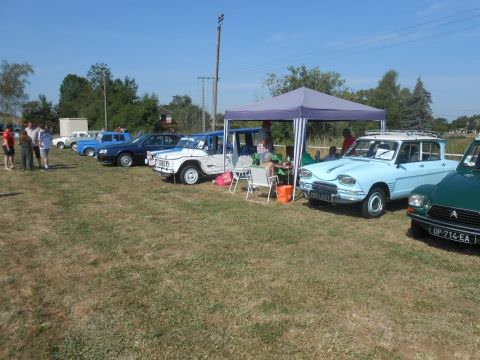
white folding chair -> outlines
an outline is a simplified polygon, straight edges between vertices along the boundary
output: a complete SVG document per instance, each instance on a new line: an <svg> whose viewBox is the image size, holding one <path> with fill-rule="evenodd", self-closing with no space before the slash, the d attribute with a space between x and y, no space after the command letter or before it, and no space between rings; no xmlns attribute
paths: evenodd
<svg viewBox="0 0 480 360"><path fill-rule="evenodd" d="M244 180L248 181L250 178L250 169L234 169L232 170L233 178L229 188L229 192L234 193L235 193L236 189L237 186L239 181Z"/></svg>
<svg viewBox="0 0 480 360"><path fill-rule="evenodd" d="M247 191L246 200L255 201L250 199L249 198L250 193L259 188L263 187L268 188L268 192L267 201L262 203L268 204L269 202L272 190L276 191L276 186L278 183L278 179L277 175L272 176L268 176L267 169L262 167L252 166L250 169L250 179L248 179L248 187ZM259 200L255 202L260 202Z"/></svg>

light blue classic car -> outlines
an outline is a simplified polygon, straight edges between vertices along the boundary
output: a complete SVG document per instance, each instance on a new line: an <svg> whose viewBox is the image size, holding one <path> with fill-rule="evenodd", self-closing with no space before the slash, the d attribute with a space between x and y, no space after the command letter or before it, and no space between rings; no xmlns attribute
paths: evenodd
<svg viewBox="0 0 480 360"><path fill-rule="evenodd" d="M369 218L382 216L386 201L407 198L411 191L419 185L428 184L437 184L449 173L456 169L459 162L445 159L445 140L441 139L430 133L396 132L370 132L360 138L352 145L341 159L305 166L300 169L300 188L313 205L323 201L333 203L361 203L361 212L363 216Z"/></svg>

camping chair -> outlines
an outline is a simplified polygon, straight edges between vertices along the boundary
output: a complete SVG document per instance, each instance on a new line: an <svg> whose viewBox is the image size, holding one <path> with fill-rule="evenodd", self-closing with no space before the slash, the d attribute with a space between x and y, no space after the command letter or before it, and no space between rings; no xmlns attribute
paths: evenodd
<svg viewBox="0 0 480 360"><path fill-rule="evenodd" d="M232 171L233 178L229 188L229 192L233 194L234 193L235 193L238 182L242 180L250 180L250 169L240 169L234 168Z"/></svg>
<svg viewBox="0 0 480 360"><path fill-rule="evenodd" d="M276 191L276 186L278 183L278 178L276 175L272 176L268 176L267 169L262 167L252 166L250 169L250 174L251 178L248 181L248 187L247 191L246 200L249 200L249 196L256 188L264 187L268 188L268 194L266 204L269 202L272 190ZM250 201L256 201L251 199L250 199ZM260 202L259 200L255 202Z"/></svg>

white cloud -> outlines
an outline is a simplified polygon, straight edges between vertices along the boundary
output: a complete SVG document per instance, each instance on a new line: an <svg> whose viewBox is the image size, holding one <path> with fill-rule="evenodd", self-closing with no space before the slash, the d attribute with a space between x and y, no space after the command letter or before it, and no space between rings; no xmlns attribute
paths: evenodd
<svg viewBox="0 0 480 360"><path fill-rule="evenodd" d="M421 10L417 12L417 16L424 16L429 14L440 10L443 9L448 6L448 2L446 1L442 1L444 2L437 2L433 3L428 7L425 9Z"/></svg>

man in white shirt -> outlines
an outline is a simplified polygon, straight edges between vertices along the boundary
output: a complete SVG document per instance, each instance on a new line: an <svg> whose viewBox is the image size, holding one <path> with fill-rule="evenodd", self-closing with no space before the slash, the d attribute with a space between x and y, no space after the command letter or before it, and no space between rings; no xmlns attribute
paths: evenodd
<svg viewBox="0 0 480 360"><path fill-rule="evenodd" d="M31 121L29 121L25 130L26 131L28 136L32 139L32 145L33 151L38 163L39 168L41 168L41 161L39 145L39 136L40 128L35 126L34 125ZM33 165L33 160L32 162L32 167Z"/></svg>

